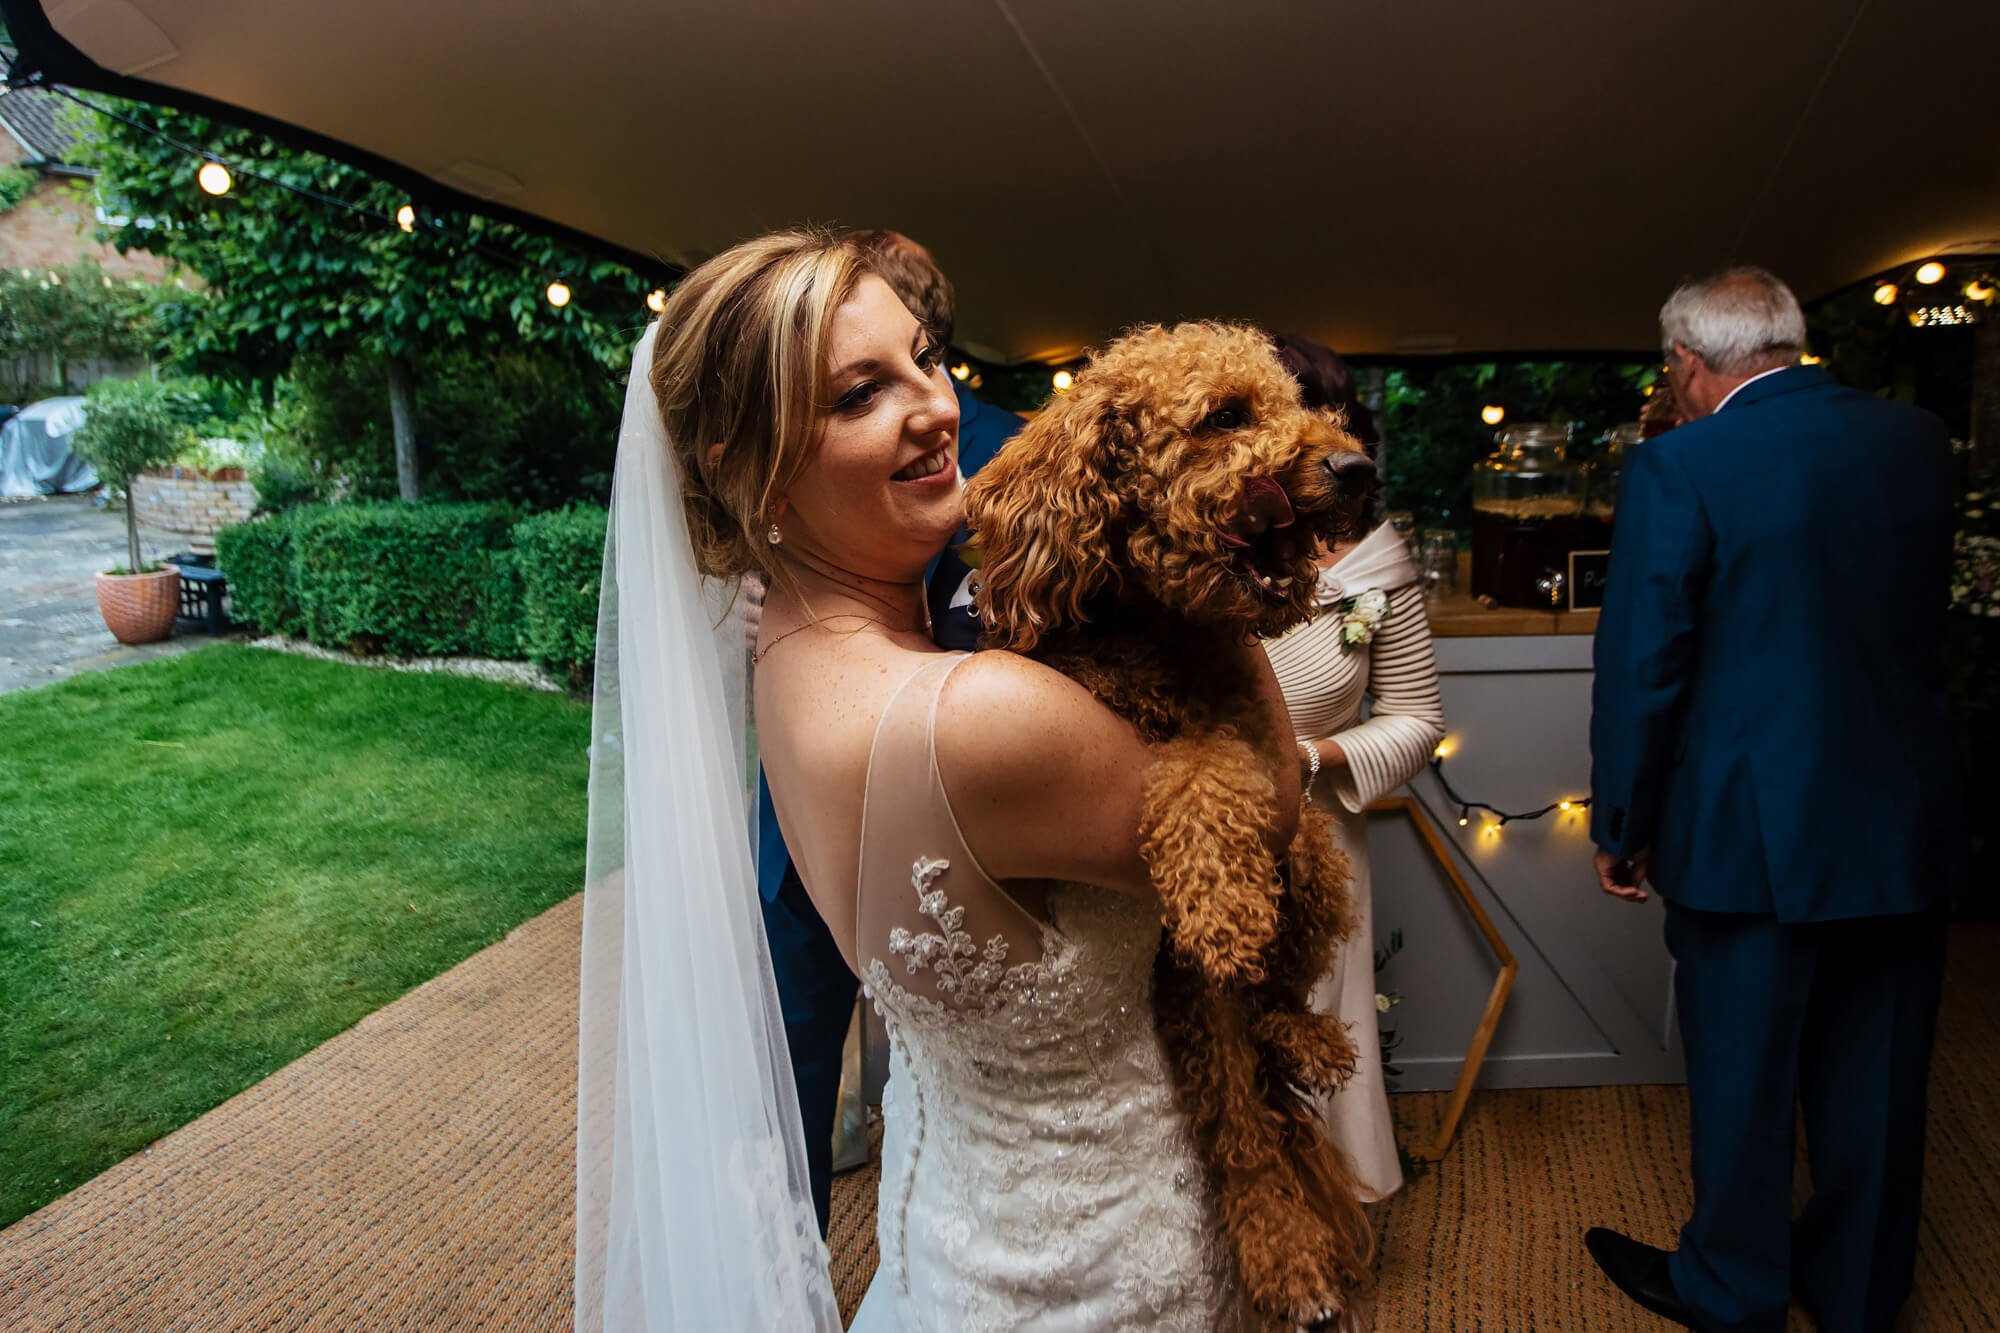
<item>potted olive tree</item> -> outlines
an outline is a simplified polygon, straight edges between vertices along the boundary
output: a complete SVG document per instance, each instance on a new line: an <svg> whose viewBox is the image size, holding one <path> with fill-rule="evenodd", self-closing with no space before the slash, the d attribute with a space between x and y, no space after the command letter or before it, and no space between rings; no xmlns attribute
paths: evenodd
<svg viewBox="0 0 2000 1333"><path fill-rule="evenodd" d="M107 626L119 641L129 644L153 642L169 635L178 606L179 569L171 565L146 564L142 558L132 495L133 480L142 470L167 464L191 441L192 431L177 417L167 391L154 381L146 380L98 384L89 391L84 425L72 439L72 448L92 466L102 481L125 491L128 563L96 576L98 606Z"/></svg>

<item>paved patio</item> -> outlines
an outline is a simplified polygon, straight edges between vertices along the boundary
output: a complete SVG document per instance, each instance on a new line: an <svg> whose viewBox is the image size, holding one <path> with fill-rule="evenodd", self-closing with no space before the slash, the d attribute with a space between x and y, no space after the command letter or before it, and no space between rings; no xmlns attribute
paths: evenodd
<svg viewBox="0 0 2000 1333"><path fill-rule="evenodd" d="M137 648L119 644L104 625L97 611L93 575L124 559L126 541L122 509L98 507L87 495L0 501L0 693L44 684L73 674L162 657L216 641L206 634L178 627L171 639ZM150 559L188 549L193 538L141 526L142 552Z"/></svg>

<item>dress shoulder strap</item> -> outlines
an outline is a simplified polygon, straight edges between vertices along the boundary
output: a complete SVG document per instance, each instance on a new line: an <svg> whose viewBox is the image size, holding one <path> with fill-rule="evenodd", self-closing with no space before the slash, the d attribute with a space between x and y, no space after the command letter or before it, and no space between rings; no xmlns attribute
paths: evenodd
<svg viewBox="0 0 2000 1333"><path fill-rule="evenodd" d="M901 986L934 999L970 1003L980 991L980 980L1007 970L993 965L1034 960L1041 952L1043 926L985 873L967 845L943 782L936 756L935 727L939 700L949 676L970 654L950 654L920 666L892 697L878 723L867 771L856 887L856 956L867 979L878 961Z"/></svg>

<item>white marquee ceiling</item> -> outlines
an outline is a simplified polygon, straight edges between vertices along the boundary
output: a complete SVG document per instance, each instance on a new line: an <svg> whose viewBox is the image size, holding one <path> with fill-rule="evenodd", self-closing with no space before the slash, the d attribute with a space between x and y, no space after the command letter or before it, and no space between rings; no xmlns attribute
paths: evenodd
<svg viewBox="0 0 2000 1333"><path fill-rule="evenodd" d="M1312 334L1349 353L1649 347L1658 303L1678 276L1729 261L1765 262L1810 298L1890 266L1955 246L2000 252L2000 99L1993 94L2000 8L1993 0L1665 0L1647 5L1591 0L1232 0L542 0L5 0L11 28L30 51L36 9L71 47L101 69L302 127L476 196L668 262L690 264L757 230L801 220L900 228L930 245L959 286L961 342L1006 359L1065 355L1134 320L1218 314Z"/></svg>

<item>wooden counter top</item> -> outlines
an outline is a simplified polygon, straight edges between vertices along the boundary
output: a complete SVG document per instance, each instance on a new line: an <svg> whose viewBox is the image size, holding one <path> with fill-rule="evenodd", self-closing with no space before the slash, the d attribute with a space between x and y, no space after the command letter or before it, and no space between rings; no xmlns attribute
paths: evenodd
<svg viewBox="0 0 2000 1333"><path fill-rule="evenodd" d="M1589 635L1595 632L1599 616L1596 610L1573 612L1540 611L1514 608L1488 608L1471 597L1470 554L1460 553L1457 592L1441 597L1427 598L1425 605L1433 637L1519 636L1526 635Z"/></svg>

